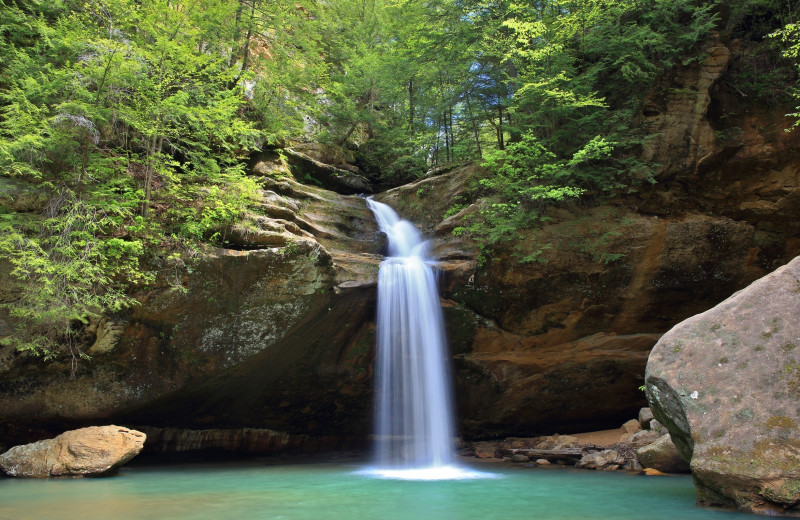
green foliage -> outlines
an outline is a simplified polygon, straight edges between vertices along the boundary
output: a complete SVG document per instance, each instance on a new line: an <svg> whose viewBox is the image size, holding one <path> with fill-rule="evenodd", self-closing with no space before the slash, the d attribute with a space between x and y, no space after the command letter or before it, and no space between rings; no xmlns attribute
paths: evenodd
<svg viewBox="0 0 800 520"><path fill-rule="evenodd" d="M458 213L468 206L465 204L459 203L455 203L446 210L443 216L445 218L447 218Z"/></svg>
<svg viewBox="0 0 800 520"><path fill-rule="evenodd" d="M238 79L244 71L230 60L230 43L217 35L227 33L239 3L226 0L208 0L181 5L162 0L141 4L128 0L110 0L100 3L57 2L48 6L35 2L0 4L0 42L5 59L0 68L0 168L3 176L29 181L31 192L50 194L45 212L4 211L0 253L11 265L20 300L4 307L18 325L10 342L20 350L51 358L67 348L76 360L75 333L92 316L121 310L134 302L126 291L130 287L153 279L140 265L154 247L167 247L187 240L221 242L226 228L241 218L258 187L243 174L242 155L253 147L258 135L252 124L240 116L246 100Z"/></svg>
<svg viewBox="0 0 800 520"><path fill-rule="evenodd" d="M790 23L770 36L780 41L783 45L783 56L791 60L794 65L796 71L797 77L800 77L800 23ZM787 114L787 117L791 117L796 119L794 127L800 126L800 104L799 103L795 112ZM800 103L800 88L795 84L792 91L795 100Z"/></svg>
<svg viewBox="0 0 800 520"><path fill-rule="evenodd" d="M58 345L72 345L76 329L92 315L119 310L132 303L126 289L150 279L141 266L149 261L177 268L176 251L196 248L202 242L224 245L227 230L245 217L259 186L243 173L243 158L261 144L280 146L295 140L318 140L355 151L360 166L378 185L389 186L416 180L430 167L470 160L482 161L489 171L470 197L481 209L453 234L471 233L482 245L481 261L489 259L495 247L530 234L545 217L549 205L631 191L652 180L652 166L636 158L647 137L635 124L647 92L674 66L702 58L701 47L714 29L728 31L737 38L758 40L772 33L773 47L753 54L732 78L734 88L751 97L768 98L796 80L800 55L800 32L793 7L778 0L736 0L728 3L687 0L548 0L531 4L469 0L395 0L312 2L305 0L193 0L189 2L120 0L14 0L0 5L0 174L50 198L46 209L0 207L2 260L11 265L21 300L7 309L22 326L12 341L21 349L51 357L58 355ZM522 262L541 261L548 244L517 251ZM467 201L457 200L445 215L450 216L465 208ZM601 262L619 259L598 245Z"/></svg>
<svg viewBox="0 0 800 520"><path fill-rule="evenodd" d="M558 159L555 154L545 148L532 132L528 132L517 142L511 144L504 150L496 150L486 156L484 164L493 174L481 180L480 184L486 191L489 203L481 212L482 219L472 224L469 229L481 244L484 259L495 244L517 240L520 236L520 230L534 227L540 220L546 220L544 210L548 205L579 197L588 190L610 190L619 187L614 178L618 171L604 166L613 151L613 145L599 136L591 140L568 159ZM533 252L522 256L521 262L541 261L541 253L550 246L545 244Z"/></svg>
<svg viewBox="0 0 800 520"><path fill-rule="evenodd" d="M117 227L118 219L130 217L129 210L122 205L102 207L76 199L71 191L63 190L52 198L44 219L36 220L13 214L5 214L0 222L0 254L10 262L19 299L12 304L2 304L11 317L19 321L16 334L9 341L19 350L50 358L57 354L59 344L72 344L75 322L87 323L89 318L104 312L115 312L136 302L125 293L127 284L148 282L152 275L140 269L139 260L144 251L142 240L109 236L108 231Z"/></svg>

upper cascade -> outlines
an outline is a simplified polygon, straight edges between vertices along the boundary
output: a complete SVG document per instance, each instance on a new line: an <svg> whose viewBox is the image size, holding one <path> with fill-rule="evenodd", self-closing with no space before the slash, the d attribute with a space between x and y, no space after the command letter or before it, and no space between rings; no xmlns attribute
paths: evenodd
<svg viewBox="0 0 800 520"><path fill-rule="evenodd" d="M393 209L385 204L374 201L370 198L368 202L370 208L374 213L380 229L388 236L388 257L419 257L426 260L430 260L430 249L428 241L424 240L422 235L418 229L408 221L401 219Z"/></svg>

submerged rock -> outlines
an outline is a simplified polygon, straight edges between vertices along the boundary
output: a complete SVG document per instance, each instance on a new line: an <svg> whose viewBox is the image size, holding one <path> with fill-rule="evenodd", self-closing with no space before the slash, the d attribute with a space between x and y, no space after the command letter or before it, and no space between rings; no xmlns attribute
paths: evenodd
<svg viewBox="0 0 800 520"><path fill-rule="evenodd" d="M684 321L665 334L653 350L647 365L646 391L655 417L667 427L680 454L690 462L700 504L714 506L734 506L741 510L755 513L800 516L800 356L800 260L800 256L785 266L757 281L708 311Z"/></svg>
<svg viewBox="0 0 800 520"><path fill-rule="evenodd" d="M114 473L117 469L137 455L142 449L146 436L141 432L122 427L112 425L99 427L90 427L66 432L54 438L14 447L0 456L0 466L7 475L14 477L40 478L49 477L101 476Z"/></svg>

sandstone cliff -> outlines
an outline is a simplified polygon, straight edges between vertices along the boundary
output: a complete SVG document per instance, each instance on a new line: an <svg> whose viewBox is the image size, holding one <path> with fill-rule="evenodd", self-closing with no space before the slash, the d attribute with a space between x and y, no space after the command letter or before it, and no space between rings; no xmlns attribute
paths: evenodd
<svg viewBox="0 0 800 520"><path fill-rule="evenodd" d="M656 184L629 195L589 207L574 205L550 209L549 219L539 229L524 231L525 240L505 249L483 268L472 262L474 247L466 235L453 237L454 228L469 225L469 214L480 211L481 200L446 218L447 209L468 199L469 185L482 172L471 166L424 179L378 196L433 233L446 272L446 307L455 362L462 432L469 436L503 436L612 427L644 405L644 395L639 390L648 353L660 336L679 321L704 311L800 253L800 133L784 131L793 123L783 115L788 108L757 106L740 96L727 80L731 64L741 57L740 44L713 40L706 46L703 60L679 68L649 95L640 122L654 134L641 155L656 165ZM540 248L542 263L521 264L517 258Z"/></svg>
<svg viewBox="0 0 800 520"><path fill-rule="evenodd" d="M336 439L370 434L372 321L381 238L364 200L297 183L289 176L261 176L260 208L227 234L228 249L206 249L199 257L168 261L156 266L160 273L158 283L135 294L141 304L120 315L108 316L86 328L88 360L81 360L74 380L63 362L42 363L3 347L0 356L0 444L9 445L45 437L66 427L115 420L148 428L199 430L219 428L243 431L252 426L274 439L274 430L315 437L335 432ZM275 443L258 441L247 445L275 447ZM153 445L165 436L156 435L148 445Z"/></svg>
<svg viewBox="0 0 800 520"><path fill-rule="evenodd" d="M616 426L644 405L643 376L648 353L663 333L685 318L704 311L800 253L800 133L783 131L790 123L782 107L754 107L724 81L740 50L735 43L709 42L703 60L680 67L650 94L639 121L653 133L641 154L656 166L656 184L613 200L552 208L542 228L523 231L522 254L541 249L542 263L520 264L511 245L483 267L475 264L475 245L467 234L452 234L482 203L469 197L470 182L483 173L475 164L445 170L378 196L433 236L443 271L443 299L454 361L460 434L473 438L563 432ZM207 249L198 259L162 260L158 285L136 294L142 305L119 315L106 317L85 329L91 360L82 361L75 380L63 364L26 359L4 346L0 351L0 444L10 445L48 436L69 426L115 421L148 431L157 452L174 446L262 451L366 442L371 430L374 286L383 243L363 199L299 183L284 173L311 165L320 182L349 193L360 188L358 173L347 169L346 159L312 147L296 151L291 166L279 153L255 157L250 169L262 182L260 209L227 234L228 249ZM454 202L473 203L445 218Z"/></svg>

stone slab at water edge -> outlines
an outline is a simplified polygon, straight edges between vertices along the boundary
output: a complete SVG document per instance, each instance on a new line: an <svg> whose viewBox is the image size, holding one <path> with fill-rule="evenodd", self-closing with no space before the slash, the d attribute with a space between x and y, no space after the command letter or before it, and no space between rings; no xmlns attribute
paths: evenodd
<svg viewBox="0 0 800 520"><path fill-rule="evenodd" d="M54 438L14 447L0 455L0 466L7 475L14 477L42 478L50 477L99 476L113 474L122 465L137 455L143 447L146 436L141 432L118 426L108 426L90 427L68 431Z"/></svg>
<svg viewBox="0 0 800 520"><path fill-rule="evenodd" d="M666 426L681 455L690 462L700 504L712 506L734 506L740 510L761 514L800 517L800 312L800 256L788 264L748 286L710 310L681 322L661 338L650 355L646 372L646 393L656 419Z"/></svg>

